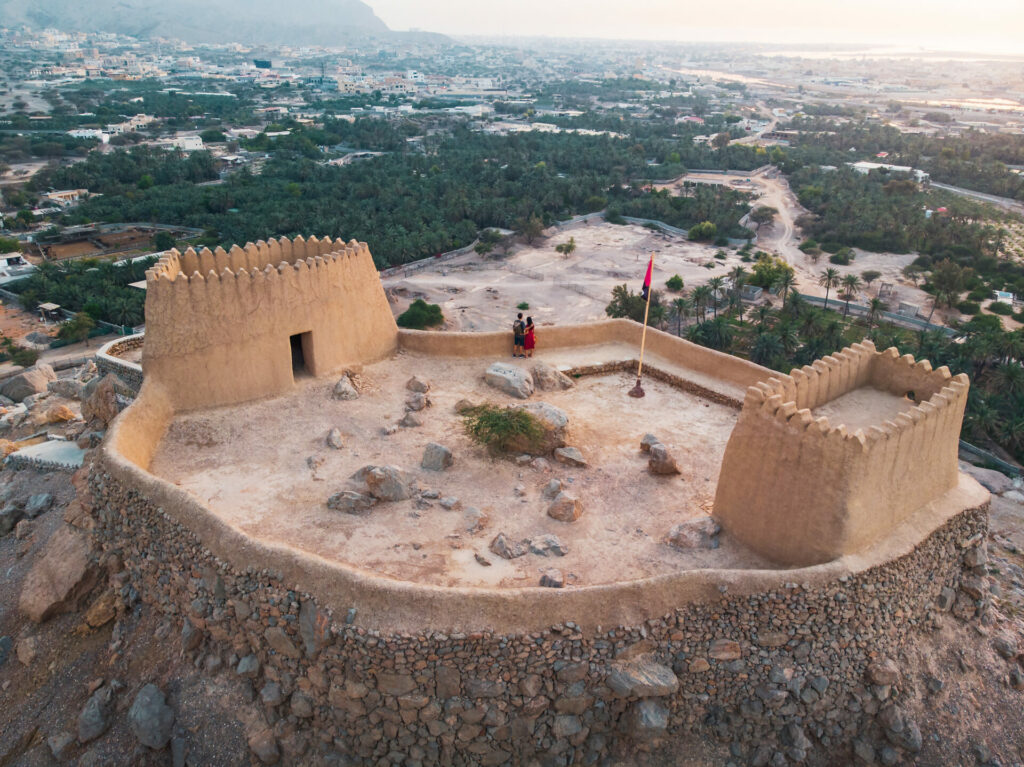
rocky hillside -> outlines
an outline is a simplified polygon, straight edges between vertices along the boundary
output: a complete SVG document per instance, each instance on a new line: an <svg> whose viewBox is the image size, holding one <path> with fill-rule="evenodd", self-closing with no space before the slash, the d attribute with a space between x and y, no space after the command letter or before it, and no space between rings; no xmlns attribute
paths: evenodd
<svg viewBox="0 0 1024 767"><path fill-rule="evenodd" d="M224 0L214 3L197 0L95 0L85 3L74 0L0 0L0 26L19 26L24 24L37 28L52 27L67 31L110 32L140 37L169 37L200 43L214 43L232 41L264 44L315 45L332 45L366 38L390 36L390 31L369 6L359 0L307 0L303 3L283 4L268 0Z"/></svg>

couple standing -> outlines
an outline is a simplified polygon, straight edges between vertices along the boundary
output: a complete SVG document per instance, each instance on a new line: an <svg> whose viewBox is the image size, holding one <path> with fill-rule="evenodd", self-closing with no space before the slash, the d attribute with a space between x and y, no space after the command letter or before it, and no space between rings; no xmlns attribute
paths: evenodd
<svg viewBox="0 0 1024 767"><path fill-rule="evenodd" d="M535 328L532 317L527 317L524 323L523 313L518 313L513 325L514 346L513 353L513 357L532 357L535 346Z"/></svg>

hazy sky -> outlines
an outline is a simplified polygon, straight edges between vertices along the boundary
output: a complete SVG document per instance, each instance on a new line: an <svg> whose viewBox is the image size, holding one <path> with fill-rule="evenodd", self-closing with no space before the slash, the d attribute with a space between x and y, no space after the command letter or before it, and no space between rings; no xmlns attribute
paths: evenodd
<svg viewBox="0 0 1024 767"><path fill-rule="evenodd" d="M366 0L393 30L414 28L451 34L526 35L714 41L737 40L786 43L807 42L859 42L897 44L999 53L1024 53L1024 0L720 0L714 3L679 0Z"/></svg>

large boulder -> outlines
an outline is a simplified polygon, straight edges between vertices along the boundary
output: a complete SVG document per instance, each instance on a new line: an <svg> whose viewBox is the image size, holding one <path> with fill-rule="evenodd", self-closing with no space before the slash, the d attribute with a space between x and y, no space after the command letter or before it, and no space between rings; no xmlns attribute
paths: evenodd
<svg viewBox="0 0 1024 767"><path fill-rule="evenodd" d="M545 402L533 402L528 404L515 406L515 409L527 412L535 418L544 430L543 439L532 441L524 437L513 441L508 448L508 452L516 453L518 452L529 453L533 452L546 453L566 445L568 417L564 410Z"/></svg>
<svg viewBox="0 0 1024 767"><path fill-rule="evenodd" d="M515 398L526 399L530 397L534 390L534 381L529 373L514 365L495 361L487 370L485 374L485 383Z"/></svg>
<svg viewBox="0 0 1024 767"><path fill-rule="evenodd" d="M648 463L648 471L652 474L658 476L665 476L679 474L680 470L675 460L669 453L666 447L662 444L652 444L649 449L650 457Z"/></svg>
<svg viewBox="0 0 1024 767"><path fill-rule="evenodd" d="M81 410L83 419L87 422L94 420L98 420L105 424L109 424L134 397L134 392L119 378L111 373L102 378L95 378L83 388Z"/></svg>
<svg viewBox="0 0 1024 767"><path fill-rule="evenodd" d="M962 470L977 481L993 494L1000 494L1013 489L1013 483L1011 479L1004 474L995 470L980 467L965 463L961 463Z"/></svg>
<svg viewBox="0 0 1024 767"><path fill-rule="evenodd" d="M108 684L97 690L88 700L79 715L77 722L77 729L78 739L81 744L85 744L97 738L105 732L110 724L110 717L114 707L113 690Z"/></svg>
<svg viewBox="0 0 1024 767"><path fill-rule="evenodd" d="M537 362L533 367L531 371L535 386L538 390L549 391L565 390L574 386L574 381L551 365L543 362Z"/></svg>
<svg viewBox="0 0 1024 767"><path fill-rule="evenodd" d="M365 489L365 493L383 501L397 501L409 499L416 488L415 477L410 473L391 465L379 466L368 465L362 468L352 475L351 480L358 487Z"/></svg>
<svg viewBox="0 0 1024 767"><path fill-rule="evenodd" d="M675 525L670 531L666 542L674 548L682 550L701 549L714 549L719 547L718 535L721 529L718 523L711 517L703 517Z"/></svg>
<svg viewBox="0 0 1024 767"><path fill-rule="evenodd" d="M136 738L144 745L154 749L162 749L170 740L175 717L172 709L166 705L165 695L156 685L146 684L138 693L128 713L129 726Z"/></svg>
<svg viewBox="0 0 1024 767"><path fill-rule="evenodd" d="M90 560L90 546L87 537L75 528L63 525L51 536L24 581L19 602L19 609L36 623L41 622L64 609L71 606L95 584L95 569Z"/></svg>
<svg viewBox="0 0 1024 767"><path fill-rule="evenodd" d="M672 695L678 690L679 682L672 669L644 657L633 660L612 662L605 683L617 696L628 698L642 698Z"/></svg>
<svg viewBox="0 0 1024 767"><path fill-rule="evenodd" d="M333 390L332 395L335 399L346 400L353 400L358 398L359 394L347 372L337 382Z"/></svg>
<svg viewBox="0 0 1024 767"><path fill-rule="evenodd" d="M437 443L431 442L425 448L421 463L421 468L432 471L442 471L452 466L454 461L451 450L444 446Z"/></svg>
<svg viewBox="0 0 1024 767"><path fill-rule="evenodd" d="M49 382L58 379L52 367L45 363L38 363L33 367L27 369L5 382L0 389L0 394L16 402L20 402L30 396L47 391Z"/></svg>
<svg viewBox="0 0 1024 767"><path fill-rule="evenodd" d="M48 382L47 389L51 394L69 399L77 400L81 399L85 384L77 379L71 378L60 378Z"/></svg>
<svg viewBox="0 0 1024 767"><path fill-rule="evenodd" d="M574 522L582 515L582 504L578 499L564 492L560 492L553 500L549 506L547 512L548 516L557 520L565 522Z"/></svg>

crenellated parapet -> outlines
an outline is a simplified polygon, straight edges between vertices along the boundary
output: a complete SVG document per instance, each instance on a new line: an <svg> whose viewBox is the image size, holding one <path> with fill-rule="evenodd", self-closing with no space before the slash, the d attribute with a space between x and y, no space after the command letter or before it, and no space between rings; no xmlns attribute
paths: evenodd
<svg viewBox="0 0 1024 767"><path fill-rule="evenodd" d="M729 532L760 553L784 565L818 564L862 549L889 533L898 523L958 484L957 444L969 387L967 375L952 376L945 366L934 371L929 362L900 354L894 347L879 353L867 340L785 375L780 374L748 388L739 420L728 442L716 494L715 513ZM869 387L906 399L904 409L891 417L856 429L815 411L857 390Z"/></svg>
<svg viewBox="0 0 1024 767"><path fill-rule="evenodd" d="M282 393L293 385L296 373L324 375L344 365L383 358L397 347L397 329L367 244L299 236L212 250L169 251L147 272L146 333L143 366L147 376L167 387L177 409L221 405Z"/></svg>

